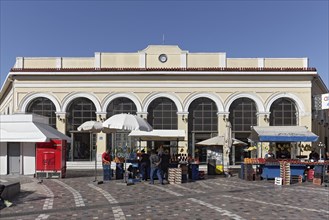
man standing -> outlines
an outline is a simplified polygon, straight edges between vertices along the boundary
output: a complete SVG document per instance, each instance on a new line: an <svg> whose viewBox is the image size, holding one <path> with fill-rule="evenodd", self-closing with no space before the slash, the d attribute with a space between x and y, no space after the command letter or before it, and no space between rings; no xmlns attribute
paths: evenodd
<svg viewBox="0 0 329 220"><path fill-rule="evenodd" d="M110 151L108 148L102 155L103 174L103 178L104 182L106 180L111 180L111 164Z"/></svg>
<svg viewBox="0 0 329 220"><path fill-rule="evenodd" d="M142 180L147 181L149 173L149 166L150 162L149 155L145 152L144 148L141 152L142 152L141 159L140 163L141 163L140 167L142 176Z"/></svg>
<svg viewBox="0 0 329 220"><path fill-rule="evenodd" d="M154 174L157 173L157 177L158 177L160 183L163 185L163 180L160 167L161 161L160 157L157 155L154 149L151 150L150 163L151 170L150 175L150 184L154 184Z"/></svg>

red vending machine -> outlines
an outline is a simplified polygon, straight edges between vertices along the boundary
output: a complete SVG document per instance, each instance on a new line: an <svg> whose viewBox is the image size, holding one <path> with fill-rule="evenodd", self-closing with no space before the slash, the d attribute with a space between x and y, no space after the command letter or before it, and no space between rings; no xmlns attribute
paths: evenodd
<svg viewBox="0 0 329 220"><path fill-rule="evenodd" d="M36 143L36 178L50 178L54 177L59 178L64 178L66 174L66 140L53 139L49 142L42 142Z"/></svg>

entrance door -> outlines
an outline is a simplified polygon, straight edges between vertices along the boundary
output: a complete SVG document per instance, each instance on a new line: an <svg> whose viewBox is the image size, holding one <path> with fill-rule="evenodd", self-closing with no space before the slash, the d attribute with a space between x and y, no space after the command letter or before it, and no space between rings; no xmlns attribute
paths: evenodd
<svg viewBox="0 0 329 220"><path fill-rule="evenodd" d="M8 168L9 174L20 174L20 143L8 143L8 158L9 156L8 164Z"/></svg>

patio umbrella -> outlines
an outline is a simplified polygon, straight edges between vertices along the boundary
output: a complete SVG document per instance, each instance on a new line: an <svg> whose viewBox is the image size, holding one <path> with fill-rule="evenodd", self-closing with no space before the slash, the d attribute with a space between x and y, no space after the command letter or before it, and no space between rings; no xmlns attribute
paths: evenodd
<svg viewBox="0 0 329 220"><path fill-rule="evenodd" d="M93 139L92 141L93 137L92 134L94 133L98 133L102 132L106 133L110 133L115 131L105 127L104 128L102 122L96 121L86 121L77 128L78 131L85 132L89 132L90 134L90 144L92 147ZM95 149L95 178L94 182L98 181L97 180L97 146Z"/></svg>
<svg viewBox="0 0 329 220"><path fill-rule="evenodd" d="M213 146L223 146L225 143L225 137L223 136L215 136L215 137L207 139L203 141L196 143L196 145ZM246 143L234 138L232 138L233 143L231 144L234 145L247 145Z"/></svg>
<svg viewBox="0 0 329 220"><path fill-rule="evenodd" d="M123 113L121 114L117 114L112 116L103 122L103 127L104 127L111 130L120 130L131 131L135 130L146 131L152 131L153 129L151 125L145 120L137 115ZM126 158L125 156L124 169L126 169ZM124 180L125 182L126 180L126 174Z"/></svg>
<svg viewBox="0 0 329 220"><path fill-rule="evenodd" d="M131 131L135 130L146 131L152 131L153 129L151 125L145 120L142 118L136 115L121 113L123 114L117 114L112 116L105 121L103 123L103 127L115 130L124 130Z"/></svg>

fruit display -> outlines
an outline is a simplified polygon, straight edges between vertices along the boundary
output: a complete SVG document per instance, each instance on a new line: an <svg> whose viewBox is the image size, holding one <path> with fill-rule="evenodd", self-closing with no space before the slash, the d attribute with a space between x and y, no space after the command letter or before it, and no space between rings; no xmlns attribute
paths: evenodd
<svg viewBox="0 0 329 220"><path fill-rule="evenodd" d="M115 163L123 163L124 162L124 158L115 157L114 160Z"/></svg>
<svg viewBox="0 0 329 220"><path fill-rule="evenodd" d="M275 165L279 165L280 162L286 162L291 164L292 165L296 164L299 165L307 165L311 166L318 165L329 165L329 161L319 162L301 161L297 159L286 159L282 160L276 159L270 158L272 159L256 158L244 158L244 163L247 164L258 164Z"/></svg>
<svg viewBox="0 0 329 220"><path fill-rule="evenodd" d="M265 164L265 159L263 158L244 158L244 163L247 164Z"/></svg>

